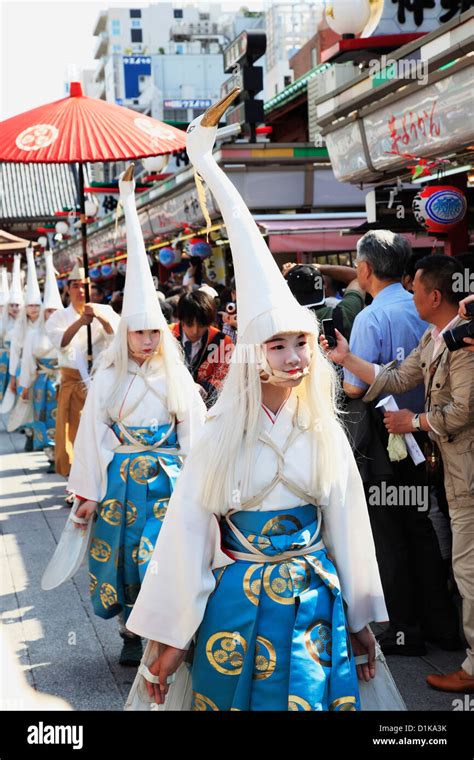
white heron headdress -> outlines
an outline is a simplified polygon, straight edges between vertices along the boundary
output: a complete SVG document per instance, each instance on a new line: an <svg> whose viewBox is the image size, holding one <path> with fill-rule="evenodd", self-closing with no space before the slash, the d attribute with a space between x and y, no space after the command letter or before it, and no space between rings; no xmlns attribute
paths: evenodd
<svg viewBox="0 0 474 760"><path fill-rule="evenodd" d="M64 309L59 290L57 283L56 274L53 263L53 255L51 251L45 251L44 255L46 272L45 279L43 306L44 310L51 309Z"/></svg>
<svg viewBox="0 0 474 760"><path fill-rule="evenodd" d="M32 248L26 249L27 265L27 281L25 299L25 306L37 305L41 305L42 301L37 276L34 258L34 252Z"/></svg>
<svg viewBox="0 0 474 760"><path fill-rule="evenodd" d="M3 306L8 303L9 297L9 292L8 277L6 268L2 266L1 270L0 289L0 306Z"/></svg>
<svg viewBox="0 0 474 760"><path fill-rule="evenodd" d="M187 132L187 152L198 173L206 182L217 201L225 224L233 258L237 293L238 317L238 344L262 344L273 336L285 332L315 332L315 322L311 314L296 301L280 271L250 212L238 191L214 160L212 153L217 131L217 124L225 111L240 91L236 87L229 95L212 106L189 125Z"/></svg>
<svg viewBox="0 0 474 760"><path fill-rule="evenodd" d="M167 324L161 308L149 266L135 202L135 183L133 179L133 164L121 177L119 182L120 198L125 215L127 246L127 264L121 320L127 324L129 330L166 329Z"/></svg>
<svg viewBox="0 0 474 760"><path fill-rule="evenodd" d="M24 301L21 283L21 257L19 253L14 256L11 286L8 301L9 304L18 304L23 307Z"/></svg>

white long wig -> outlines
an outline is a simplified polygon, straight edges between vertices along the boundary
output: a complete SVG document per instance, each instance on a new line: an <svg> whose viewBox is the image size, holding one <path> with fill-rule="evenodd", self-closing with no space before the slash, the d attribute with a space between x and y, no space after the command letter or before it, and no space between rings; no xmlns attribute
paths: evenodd
<svg viewBox="0 0 474 760"><path fill-rule="evenodd" d="M147 360L147 366L146 370L151 376L155 373L164 372L166 382L168 411L179 419L189 407L189 392L187 394L185 381L187 371L183 362L183 352L167 325L160 330L160 341L155 354ZM121 318L117 331L111 344L102 354L95 371L112 367L116 370L113 384L110 390L109 402L109 409L113 409L120 404L121 396L128 371L129 354L128 339L128 326L125 318ZM187 386L189 391L189 382Z"/></svg>
<svg viewBox="0 0 474 760"><path fill-rule="evenodd" d="M208 420L198 448L192 451L190 457L205 474L202 483L200 495L201 503L214 514L223 514L233 507L239 509L239 504L255 494L249 493L253 463L254 447L261 432L260 421L262 394L258 366L254 361L245 361L240 354L237 361L232 361L218 401L208 414ZM319 330L316 318L312 313L313 330L308 335L308 341L313 352L308 373L293 391L299 400L297 425L303 430L310 431L314 465L311 474L311 491L317 503L323 504L337 475L337 443L341 425L338 404L338 387L336 371L319 346Z"/></svg>

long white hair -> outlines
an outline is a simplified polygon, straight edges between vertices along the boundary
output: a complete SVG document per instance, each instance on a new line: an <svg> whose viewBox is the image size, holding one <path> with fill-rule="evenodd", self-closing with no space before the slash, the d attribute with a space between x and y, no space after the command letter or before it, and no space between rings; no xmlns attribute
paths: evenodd
<svg viewBox="0 0 474 760"><path fill-rule="evenodd" d="M163 368L166 382L167 394L167 406L169 413L179 418L189 407L189 382L187 385L188 393L186 393L185 375L187 371L183 362L183 353L178 343L166 325L160 332L160 341L155 355L147 361L147 371L151 374ZM112 367L114 371L114 379L109 398L109 408L112 409L120 403L124 382L127 378L129 357L128 336L128 327L126 319L121 318L117 331L111 344L102 354L95 371Z"/></svg>
<svg viewBox="0 0 474 760"><path fill-rule="evenodd" d="M198 448L193 449L189 458L205 473L202 482L200 495L201 503L214 514L224 514L231 508L239 508L238 504L255 494L249 493L255 445L261 432L260 421L262 394L258 366L254 361L242 361L241 354L238 361L232 361L218 401L208 414L208 420ZM341 425L338 404L338 385L336 371L320 347L318 322L314 316L314 331L308 335L312 356L308 373L293 391L299 399L297 426L311 433L312 460L314 464L311 475L311 493L319 504L323 502L337 476L337 451Z"/></svg>

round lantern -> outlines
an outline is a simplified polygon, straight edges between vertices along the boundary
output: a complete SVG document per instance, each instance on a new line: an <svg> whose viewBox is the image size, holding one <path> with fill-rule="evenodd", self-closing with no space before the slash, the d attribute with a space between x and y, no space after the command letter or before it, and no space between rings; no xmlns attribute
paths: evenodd
<svg viewBox="0 0 474 760"><path fill-rule="evenodd" d="M67 235L70 231L69 226L66 221L60 221L56 223L55 228L56 233L63 235Z"/></svg>
<svg viewBox="0 0 474 760"><path fill-rule="evenodd" d="M169 160L169 156L165 155L160 156L155 156L149 157L142 159L142 163L146 171L152 173L162 173L167 166Z"/></svg>
<svg viewBox="0 0 474 760"><path fill-rule="evenodd" d="M115 273L115 268L113 265L109 264L105 264L100 267L101 276L102 278L106 279L112 277Z"/></svg>
<svg viewBox="0 0 474 760"><path fill-rule="evenodd" d="M61 290L64 288L65 282L65 281L61 279L57 279L57 285L60 291Z"/></svg>
<svg viewBox="0 0 474 760"><path fill-rule="evenodd" d="M435 185L426 187L415 196L412 207L414 215L418 223L431 233L445 233L457 225L465 216L467 209L467 203L465 195L456 187L445 185Z"/></svg>
<svg viewBox="0 0 474 760"><path fill-rule="evenodd" d="M48 244L48 238L45 236L40 236L37 241L41 247L45 248Z"/></svg>
<svg viewBox="0 0 474 760"><path fill-rule="evenodd" d="M89 269L89 275L92 280L96 280L100 279L101 275L101 268L96 266Z"/></svg>
<svg viewBox="0 0 474 760"><path fill-rule="evenodd" d="M212 251L210 244L204 240L199 238L192 238L188 243L187 248L189 256L196 256L202 259L204 259L210 256Z"/></svg>
<svg viewBox="0 0 474 760"><path fill-rule="evenodd" d="M354 36L363 31L369 20L371 13L370 4L369 0L329 0L326 4L325 16L329 27L339 35L345 35Z"/></svg>
<svg viewBox="0 0 474 760"><path fill-rule="evenodd" d="M180 263L181 259L181 252L177 249L169 247L163 247L159 253L159 260L162 265L166 268L171 268L176 264Z"/></svg>
<svg viewBox="0 0 474 760"><path fill-rule="evenodd" d="M85 213L87 217L95 217L98 211L98 205L96 201L89 200L85 200Z"/></svg>

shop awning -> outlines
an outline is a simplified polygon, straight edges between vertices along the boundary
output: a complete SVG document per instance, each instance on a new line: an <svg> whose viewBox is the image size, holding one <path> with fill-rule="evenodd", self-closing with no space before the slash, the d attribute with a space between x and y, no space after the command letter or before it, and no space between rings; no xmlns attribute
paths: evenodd
<svg viewBox="0 0 474 760"><path fill-rule="evenodd" d="M347 252L356 250L357 242L367 230L361 218L349 218L308 220L256 220L263 233L268 236L267 243L272 253L333 252ZM438 247L442 247L443 242L423 234L403 233L414 249ZM349 231L361 226L361 234L346 234Z"/></svg>
<svg viewBox="0 0 474 760"><path fill-rule="evenodd" d="M319 252L329 251L340 252L354 250L360 235L342 235L342 232L361 225L361 218L346 218L348 219L288 220L283 221L277 220L256 220L264 235L268 235L267 243L272 253Z"/></svg>

